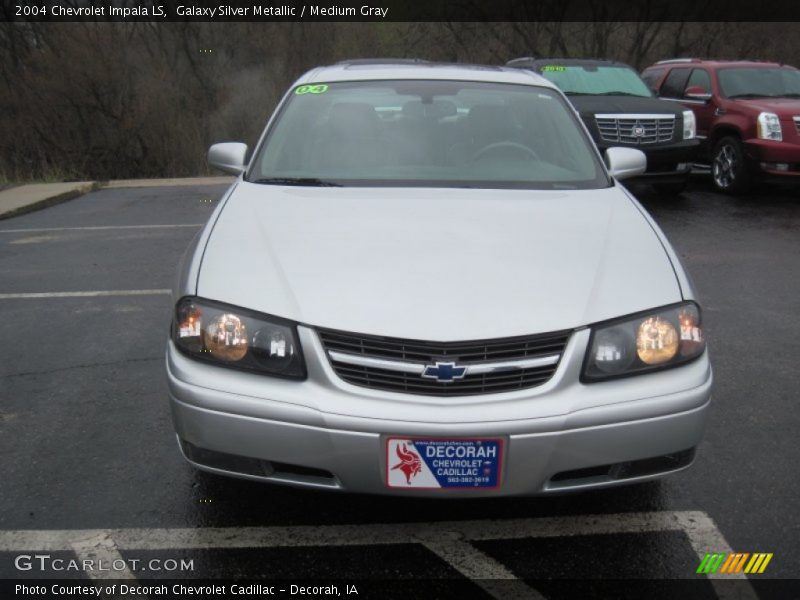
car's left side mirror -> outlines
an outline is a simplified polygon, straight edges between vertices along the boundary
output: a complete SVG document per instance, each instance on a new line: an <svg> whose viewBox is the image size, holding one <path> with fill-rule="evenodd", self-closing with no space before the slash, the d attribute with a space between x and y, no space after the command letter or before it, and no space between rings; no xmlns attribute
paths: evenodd
<svg viewBox="0 0 800 600"><path fill-rule="evenodd" d="M622 180L640 175L645 172L647 165L646 155L640 150L632 148L620 147L610 147L605 152L605 160L610 174L617 180Z"/></svg>
<svg viewBox="0 0 800 600"><path fill-rule="evenodd" d="M684 97L688 99L701 101L706 102L712 98L712 94L706 90L701 86L691 86L686 89L684 93Z"/></svg>
<svg viewBox="0 0 800 600"><path fill-rule="evenodd" d="M247 144L236 142L227 142L225 143L218 143L211 146L208 151L207 160L209 165L227 173L238 175L242 173L246 168L246 164L245 160L247 151Z"/></svg>

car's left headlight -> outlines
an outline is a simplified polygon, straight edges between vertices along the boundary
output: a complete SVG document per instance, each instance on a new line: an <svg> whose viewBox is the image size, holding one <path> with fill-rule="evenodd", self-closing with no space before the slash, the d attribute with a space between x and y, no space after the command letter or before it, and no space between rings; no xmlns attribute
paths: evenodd
<svg viewBox="0 0 800 600"><path fill-rule="evenodd" d="M683 111L683 139L686 140L695 139L696 135L696 120L694 112L691 110Z"/></svg>
<svg viewBox="0 0 800 600"><path fill-rule="evenodd" d="M759 138L776 141L782 141L782 130L779 118L775 113L761 112L757 118L757 133Z"/></svg>
<svg viewBox="0 0 800 600"><path fill-rule="evenodd" d="M705 339L701 324L700 307L692 301L678 304L598 324L593 326L580 380L588 383L654 371L679 365L690 361L701 355L705 349Z"/></svg>
<svg viewBox="0 0 800 600"><path fill-rule="evenodd" d="M245 309L196 297L186 297L177 302L173 324L172 337L177 347L184 353L194 358L218 365L292 379L305 379L306 370L294 323Z"/></svg>

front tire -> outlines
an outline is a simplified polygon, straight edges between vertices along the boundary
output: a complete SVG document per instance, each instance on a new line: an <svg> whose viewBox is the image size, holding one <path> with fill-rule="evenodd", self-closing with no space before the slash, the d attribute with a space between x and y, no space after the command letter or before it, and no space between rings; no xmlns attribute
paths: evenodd
<svg viewBox="0 0 800 600"><path fill-rule="evenodd" d="M722 138L715 144L712 156L712 177L715 188L724 193L735 195L747 192L751 186L752 178L741 141L733 136L727 136Z"/></svg>

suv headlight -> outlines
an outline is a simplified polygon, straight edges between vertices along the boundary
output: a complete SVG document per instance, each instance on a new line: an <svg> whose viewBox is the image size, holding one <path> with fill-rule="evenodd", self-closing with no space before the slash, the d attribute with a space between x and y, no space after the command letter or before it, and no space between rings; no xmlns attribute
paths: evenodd
<svg viewBox="0 0 800 600"><path fill-rule="evenodd" d="M654 371L679 365L690 361L701 355L705 349L705 340L702 328L699 306L692 301L606 322L593 326L581 378L583 382L592 382Z"/></svg>
<svg viewBox="0 0 800 600"><path fill-rule="evenodd" d="M776 141L782 141L782 130L779 118L776 114L772 113L763 112L758 115L757 122L758 138Z"/></svg>
<svg viewBox="0 0 800 600"><path fill-rule="evenodd" d="M683 139L686 140L694 139L696 136L696 119L693 110L687 110L683 112Z"/></svg>
<svg viewBox="0 0 800 600"><path fill-rule="evenodd" d="M172 330L172 338L179 350L193 358L223 366L294 379L305 379L306 372L295 324L281 319L252 311L196 297L186 297L177 302Z"/></svg>

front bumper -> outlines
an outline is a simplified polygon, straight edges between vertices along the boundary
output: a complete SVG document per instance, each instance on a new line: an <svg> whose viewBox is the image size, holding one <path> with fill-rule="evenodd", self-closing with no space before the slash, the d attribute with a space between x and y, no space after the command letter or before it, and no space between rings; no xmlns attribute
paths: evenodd
<svg viewBox="0 0 800 600"><path fill-rule="evenodd" d="M175 427L185 456L198 468L217 473L302 486L355 492L458 497L529 495L610 486L655 478L686 467L702 436L709 405L712 376L707 354L687 365L658 373L587 385L577 382L589 330L574 332L554 378L538 388L483 396L440 398L413 396L354 387L336 378L314 331L300 326L299 332L310 375L305 382L285 381L201 364L180 354L170 342L167 355L170 401ZM385 437L398 435L441 437L503 437L507 442L500 487L496 489L403 490L386 488ZM648 470L629 465L655 465Z"/></svg>
<svg viewBox="0 0 800 600"><path fill-rule="evenodd" d="M800 144L789 141L778 142L769 140L755 139L745 140L745 153L753 165L757 166L759 174L772 178L779 178L783 180L800 177ZM778 165L786 165L779 169Z"/></svg>

